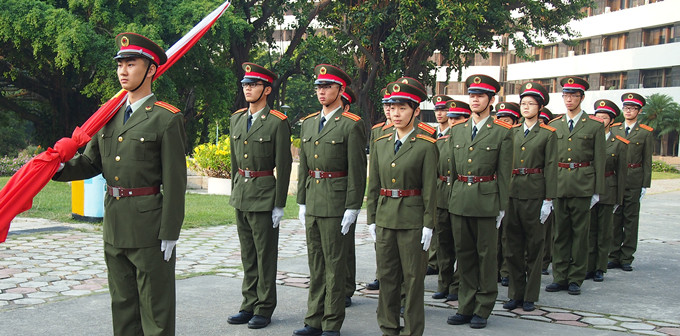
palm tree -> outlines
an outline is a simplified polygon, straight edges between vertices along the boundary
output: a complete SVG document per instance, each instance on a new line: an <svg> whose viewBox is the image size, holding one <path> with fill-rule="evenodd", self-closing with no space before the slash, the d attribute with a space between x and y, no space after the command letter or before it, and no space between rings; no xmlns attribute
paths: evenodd
<svg viewBox="0 0 680 336"><path fill-rule="evenodd" d="M680 105L676 102L669 95L655 93L646 98L646 105L642 108L641 122L646 124L655 129L655 134L661 138L661 156L667 155L667 151L670 133L674 131L680 133Z"/></svg>

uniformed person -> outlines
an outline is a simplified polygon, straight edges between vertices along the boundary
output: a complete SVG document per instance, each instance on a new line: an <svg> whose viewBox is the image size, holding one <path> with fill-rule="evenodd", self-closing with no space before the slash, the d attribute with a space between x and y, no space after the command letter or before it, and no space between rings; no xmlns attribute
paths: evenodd
<svg viewBox="0 0 680 336"><path fill-rule="evenodd" d="M623 102L623 112L625 123L613 125L612 131L615 135L622 136L630 142L628 146L628 174L625 184L625 191L623 204L617 208L614 217L612 244L607 268L620 268L625 271L632 271L633 255L637 249L640 203L647 188L651 186L652 156L654 143L653 128L639 122L638 117L646 102L644 97L635 93L624 93L621 98Z"/></svg>
<svg viewBox="0 0 680 336"><path fill-rule="evenodd" d="M521 116L521 113L519 104L513 102L503 101L496 104L496 118L509 124L514 125L518 124Z"/></svg>
<svg viewBox="0 0 680 336"><path fill-rule="evenodd" d="M346 262L345 271L346 282L345 287L345 307L350 307L352 303L351 297L352 297L356 289L356 261L355 236L356 222L350 228L349 232L343 236L344 242L346 244L345 249L346 254L345 259ZM341 98L343 108L343 112L350 112L350 105L356 101L356 95L350 87L346 87Z"/></svg>
<svg viewBox="0 0 680 336"><path fill-rule="evenodd" d="M549 275L548 267L549 267L552 260L552 256L553 238L552 234L554 225L554 211L552 208L550 213L544 224L545 231L545 235L542 266L542 275ZM547 107L543 107L539 114L539 123L547 125L553 118L553 114Z"/></svg>
<svg viewBox="0 0 680 336"><path fill-rule="evenodd" d="M624 195L625 182L627 171L627 150L628 140L620 136L613 135L610 130L615 118L621 113L618 107L612 100L600 99L594 103L594 110L595 116L603 120L605 127L606 150L605 177L606 188L604 193L600 195L600 199L591 210L591 217L589 233L589 253L586 279L592 279L596 282L603 282L606 270L609 250L611 246L611 242L613 219L613 212L618 205L622 204Z"/></svg>
<svg viewBox="0 0 680 336"><path fill-rule="evenodd" d="M247 324L250 329L265 328L271 321L271 317L277 304L276 291L276 281L279 227L286 201L292 162L290 147L290 127L286 115L269 107L266 100L272 91L271 85L277 76L268 69L253 63L245 62L242 66L245 72L242 82L244 96L250 107L236 111L231 118L231 163L232 191L229 203L234 207L244 273L242 288L243 300L238 313L227 318L230 324Z"/></svg>
<svg viewBox="0 0 680 336"><path fill-rule="evenodd" d="M447 323L456 325L470 323L471 328L484 328L495 303L498 291L496 282L497 278L497 229L507 209L509 180L512 167L512 138L509 124L490 118L490 111L500 86L496 80L486 75L472 75L466 80L472 117L466 122L454 126L451 132L450 143L452 150L451 177L454 182L449 198L449 210L453 227L456 252L460 277L458 313L448 318Z"/></svg>
<svg viewBox="0 0 680 336"><path fill-rule="evenodd" d="M388 85L392 105L390 114L396 129L395 133L385 135L377 139L374 145L374 152L370 162L370 176L367 200L368 204L368 221L376 232L377 260L380 285L378 312L378 323L383 335L424 335L424 281L427 253L431 240L436 218L436 186L437 168L431 162L437 162L438 156L434 138L416 133L415 118L420 112L419 103L427 97L425 93L409 83L395 82ZM404 325L400 326L400 305L402 289L405 294Z"/></svg>
<svg viewBox="0 0 680 336"><path fill-rule="evenodd" d="M414 122L416 133L419 134L426 135L433 138L436 138L435 128L424 122L420 121L420 119L416 117ZM399 77L395 82L412 85L419 90L419 92L425 93L427 96L427 91L424 85L419 81L411 77ZM428 275L436 274L436 270L428 270Z"/></svg>
<svg viewBox="0 0 680 336"><path fill-rule="evenodd" d="M104 254L107 267L114 335L175 335L175 247L184 218L186 178L184 117L176 107L156 99L151 90L152 79L159 67L168 60L162 48L144 36L132 33L121 33L115 39L119 50L115 58L118 64L117 75L122 88L128 92L127 101L116 114L88 143L84 152L66 163L62 170L53 177L57 181L68 181L86 179L102 173L107 183L103 229Z"/></svg>
<svg viewBox="0 0 680 336"><path fill-rule="evenodd" d="M458 272L454 265L456 261L455 244L448 208L448 199L453 182L450 177L451 147L449 143L451 135L452 127L457 123L463 123L469 118L470 114L469 104L453 99L446 102L447 114L449 121L449 131L443 136L438 138L436 143L439 151L438 177L437 184L437 219L435 231L439 244L437 258L439 273L437 291L432 296L433 299L446 299L446 301L458 301L459 277Z"/></svg>
<svg viewBox="0 0 680 336"><path fill-rule="evenodd" d="M355 222L362 205L366 179L365 131L362 119L357 115L342 111L341 96L351 81L347 74L339 68L327 63L315 66L317 98L322 105L322 111L311 114L303 119L301 130L301 143L297 201L300 206L299 218L306 227L306 236L310 274L308 310L304 320L304 328L293 331L297 335L338 335L345 316L345 245L341 243L344 237Z"/></svg>
<svg viewBox="0 0 680 336"><path fill-rule="evenodd" d="M555 196L557 167L554 161L556 146L555 128L538 122L540 110L549 102L549 93L540 83L528 82L522 85L520 96L521 115L524 119L523 123L513 128L514 155L507 217L503 223L504 256L510 278L508 293L509 301L504 304L503 308L512 310L520 307L525 311L531 311L535 309L534 303L539 299L543 247L545 238L544 224L552 209L552 200Z"/></svg>
<svg viewBox="0 0 680 336"><path fill-rule="evenodd" d="M553 282L546 287L546 291L551 292L566 290L573 296L581 293L580 286L585 278L588 254L588 232L590 224L590 209L599 199L599 195L605 191L604 175L605 165L605 145L604 126L600 119L589 115L580 108L589 87L588 82L578 77L565 77L560 80L563 90L563 100L568 112L562 117L555 118L549 124L556 129L557 143L557 197L554 201L555 216L553 258Z"/></svg>

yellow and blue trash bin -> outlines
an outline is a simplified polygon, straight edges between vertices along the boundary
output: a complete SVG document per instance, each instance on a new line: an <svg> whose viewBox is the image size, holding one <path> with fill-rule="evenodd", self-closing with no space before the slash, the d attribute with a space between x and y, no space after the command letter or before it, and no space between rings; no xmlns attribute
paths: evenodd
<svg viewBox="0 0 680 336"><path fill-rule="evenodd" d="M76 181L71 181L72 195L72 218L78 220L89 222L99 222L103 220L104 212L104 199L106 191L106 182L101 174L89 179Z"/></svg>

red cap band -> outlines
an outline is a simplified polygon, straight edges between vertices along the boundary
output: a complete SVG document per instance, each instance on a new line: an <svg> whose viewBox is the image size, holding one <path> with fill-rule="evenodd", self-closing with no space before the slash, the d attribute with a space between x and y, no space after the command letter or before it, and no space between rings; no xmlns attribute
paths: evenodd
<svg viewBox="0 0 680 336"><path fill-rule="evenodd" d="M346 82L339 77L327 73L325 74L319 74L317 78L317 80L322 80L335 82L342 85L342 86L346 86Z"/></svg>
<svg viewBox="0 0 680 336"><path fill-rule="evenodd" d="M244 77L249 78L253 78L262 80L266 81L270 83L273 83L273 78L265 74L256 72L245 72L245 73Z"/></svg>
<svg viewBox="0 0 680 336"><path fill-rule="evenodd" d="M120 54L120 51L133 51L138 54L139 54L140 51L145 54L146 54L151 57L154 62L159 63L160 59L157 54L156 54L150 50L139 46L131 45L130 45L123 47L122 45L118 54Z"/></svg>

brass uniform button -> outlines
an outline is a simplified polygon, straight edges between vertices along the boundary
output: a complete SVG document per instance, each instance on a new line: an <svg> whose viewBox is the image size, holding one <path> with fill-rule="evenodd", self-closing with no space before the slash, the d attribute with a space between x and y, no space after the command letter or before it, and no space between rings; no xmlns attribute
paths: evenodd
<svg viewBox="0 0 680 336"><path fill-rule="evenodd" d="M570 151L573 149L569 148L566 150Z"/></svg>
<svg viewBox="0 0 680 336"><path fill-rule="evenodd" d="M248 142L246 139L244 142L244 145L247 145L248 143Z"/></svg>
<svg viewBox="0 0 680 336"><path fill-rule="evenodd" d="M522 147L521 150L524 151L527 149L524 147Z"/></svg>
<svg viewBox="0 0 680 336"><path fill-rule="evenodd" d="M317 179L316 182L318 185L320 182L320 180Z"/></svg>
<svg viewBox="0 0 680 336"><path fill-rule="evenodd" d="M314 158L318 158L318 154L316 154L315 153Z"/></svg>
<svg viewBox="0 0 680 336"><path fill-rule="evenodd" d="M394 163L395 162L391 163L391 167L395 167L397 165Z"/></svg>
<svg viewBox="0 0 680 336"><path fill-rule="evenodd" d="M118 139L119 142L122 142L123 141L123 137L121 136L119 136Z"/></svg>
<svg viewBox="0 0 680 336"><path fill-rule="evenodd" d="M146 140L142 137L141 139L140 137L140 141L143 142Z"/></svg>
<svg viewBox="0 0 680 336"><path fill-rule="evenodd" d="M490 149L490 147L487 147L486 150L489 151Z"/></svg>
<svg viewBox="0 0 680 336"><path fill-rule="evenodd" d="M114 179L115 181L119 181L119 177L117 176L115 176Z"/></svg>
<svg viewBox="0 0 680 336"><path fill-rule="evenodd" d="M473 161L470 159L469 158L467 162L470 163Z"/></svg>
<svg viewBox="0 0 680 336"><path fill-rule="evenodd" d="M396 183L396 179L393 178L391 181L393 182L391 183Z"/></svg>
<svg viewBox="0 0 680 336"><path fill-rule="evenodd" d="M568 138L568 141L572 141L572 138Z"/></svg>
<svg viewBox="0 0 680 336"><path fill-rule="evenodd" d="M613 156L611 157L615 157L615 154L614 153L610 154Z"/></svg>
<svg viewBox="0 0 680 336"><path fill-rule="evenodd" d="M120 156L116 156L115 159L115 161L120 161L121 157L120 159Z"/></svg>
<svg viewBox="0 0 680 336"><path fill-rule="evenodd" d="M469 150L472 151L473 149L473 147L469 147Z"/></svg>
<svg viewBox="0 0 680 336"><path fill-rule="evenodd" d="M522 163L525 161L522 159L519 161Z"/></svg>
<svg viewBox="0 0 680 336"><path fill-rule="evenodd" d="M469 172L466 174L471 175L472 174L471 171L467 171Z"/></svg>
<svg viewBox="0 0 680 336"><path fill-rule="evenodd" d="M317 145L320 143L317 141L316 140L314 144Z"/></svg>
<svg viewBox="0 0 680 336"><path fill-rule="evenodd" d="M568 158L567 161L570 162L573 160L570 158Z"/></svg>
<svg viewBox="0 0 680 336"><path fill-rule="evenodd" d="M335 141L333 140L330 142L333 144L335 144Z"/></svg>
<svg viewBox="0 0 680 336"><path fill-rule="evenodd" d="M244 154L244 158L248 158L248 154Z"/></svg>

